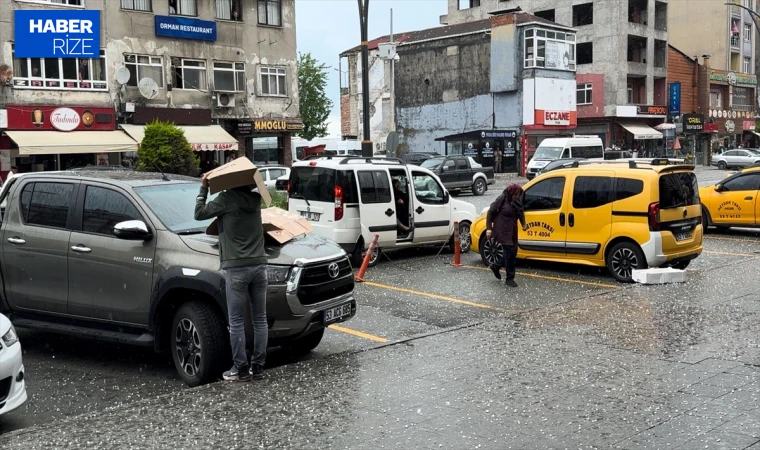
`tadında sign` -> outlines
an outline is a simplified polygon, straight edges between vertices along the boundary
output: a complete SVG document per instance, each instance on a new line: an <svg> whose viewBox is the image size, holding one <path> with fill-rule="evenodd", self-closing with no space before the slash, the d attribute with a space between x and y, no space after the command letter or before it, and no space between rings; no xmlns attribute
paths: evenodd
<svg viewBox="0 0 760 450"><path fill-rule="evenodd" d="M100 10L14 10L14 56L18 58L100 58Z"/></svg>

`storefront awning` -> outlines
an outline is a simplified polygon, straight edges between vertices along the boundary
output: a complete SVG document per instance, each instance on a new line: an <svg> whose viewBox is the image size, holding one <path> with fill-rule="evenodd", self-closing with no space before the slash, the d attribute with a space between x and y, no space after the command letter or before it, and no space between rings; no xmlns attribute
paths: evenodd
<svg viewBox="0 0 760 450"><path fill-rule="evenodd" d="M750 130L746 130L745 132L753 134L756 136L760 137L760 133L756 131Z"/></svg>
<svg viewBox="0 0 760 450"><path fill-rule="evenodd" d="M120 131L73 131L69 132L49 131L4 131L18 146L20 155L77 154L123 152L130 152L137 151L137 143L128 135Z"/></svg>
<svg viewBox="0 0 760 450"><path fill-rule="evenodd" d="M635 140L643 140L662 139L663 137L662 133L644 124L624 123L619 123L620 125L633 135Z"/></svg>
<svg viewBox="0 0 760 450"><path fill-rule="evenodd" d="M185 136L195 151L217 151L221 150L234 151L238 151L238 140L228 133L220 125L209 125L205 126L177 126L184 131ZM119 126L137 142L142 142L145 131L145 125L134 125L124 124Z"/></svg>

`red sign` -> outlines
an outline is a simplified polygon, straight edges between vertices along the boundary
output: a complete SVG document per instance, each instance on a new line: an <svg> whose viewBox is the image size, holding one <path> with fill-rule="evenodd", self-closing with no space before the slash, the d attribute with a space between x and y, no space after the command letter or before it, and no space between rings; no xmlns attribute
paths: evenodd
<svg viewBox="0 0 760 450"><path fill-rule="evenodd" d="M746 120L744 121L743 122L743 130L746 131L755 131L755 121L753 120Z"/></svg>
<svg viewBox="0 0 760 450"><path fill-rule="evenodd" d="M111 131L116 129L114 109L109 108L72 107L57 106L7 106L8 130L44 130L77 131Z"/></svg>
<svg viewBox="0 0 760 450"><path fill-rule="evenodd" d="M536 125L540 125L558 127L575 127L577 124L577 113L574 111L562 111L540 110L535 110L535 115L534 117Z"/></svg>
<svg viewBox="0 0 760 450"><path fill-rule="evenodd" d="M709 123L709 122L704 124L704 132L707 133L716 133L719 131L719 127L717 123Z"/></svg>
<svg viewBox="0 0 760 450"><path fill-rule="evenodd" d="M219 144L191 144L193 150L198 151L238 151L238 143L221 143Z"/></svg>

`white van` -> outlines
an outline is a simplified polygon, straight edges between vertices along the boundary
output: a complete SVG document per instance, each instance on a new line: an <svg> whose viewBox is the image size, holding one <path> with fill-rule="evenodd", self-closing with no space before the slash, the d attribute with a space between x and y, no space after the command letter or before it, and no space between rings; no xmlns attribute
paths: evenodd
<svg viewBox="0 0 760 450"><path fill-rule="evenodd" d="M538 172L550 162L558 159L579 158L590 160L604 160L604 147L601 138L595 135L577 135L572 137L550 138L544 139L539 145L528 164L526 177L530 180L535 177Z"/></svg>
<svg viewBox="0 0 760 450"><path fill-rule="evenodd" d="M378 243L381 250L452 243L454 222L459 221L461 250L467 252L470 246L470 226L477 217L477 210L472 204L451 198L438 177L432 172L419 166L407 165L397 158L321 157L315 159L293 163L288 188L288 210L299 214L309 220L315 232L338 243L350 254L355 265L359 265L375 234L379 235ZM401 193L397 197L393 186L398 181ZM398 204L398 199L405 200L403 205ZM374 265L377 261L376 257L370 261Z"/></svg>

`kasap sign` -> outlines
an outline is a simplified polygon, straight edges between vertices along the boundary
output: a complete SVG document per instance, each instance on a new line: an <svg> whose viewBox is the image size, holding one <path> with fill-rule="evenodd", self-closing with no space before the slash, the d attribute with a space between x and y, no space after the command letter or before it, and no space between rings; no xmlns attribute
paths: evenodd
<svg viewBox="0 0 760 450"><path fill-rule="evenodd" d="M100 58L100 10L15 10L14 29L14 56L18 58Z"/></svg>

